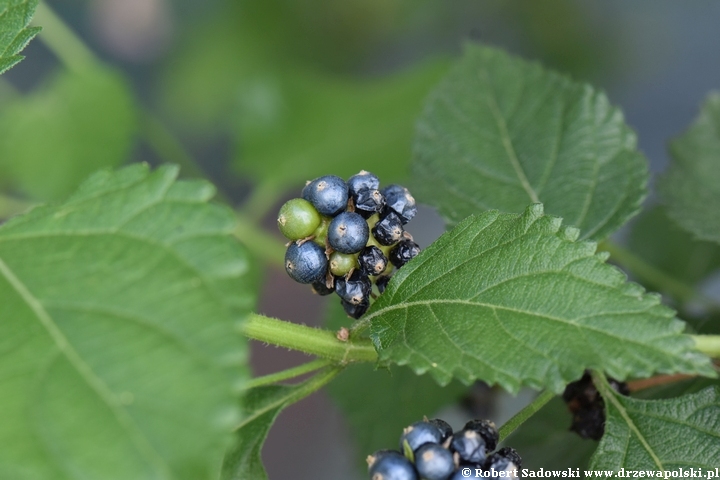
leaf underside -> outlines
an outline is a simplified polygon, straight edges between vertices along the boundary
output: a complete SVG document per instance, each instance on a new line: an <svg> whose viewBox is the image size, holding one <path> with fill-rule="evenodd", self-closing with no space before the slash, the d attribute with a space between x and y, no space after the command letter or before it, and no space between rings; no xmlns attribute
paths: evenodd
<svg viewBox="0 0 720 480"><path fill-rule="evenodd" d="M3 413L0 432L0 478L33 479L101 478L106 479L215 479L233 426L238 422L237 392L246 376L246 343L237 329L254 304L247 253L232 237L235 220L230 209L207 203L215 189L205 181L175 181L178 169L164 166L151 173L146 165L135 165L115 172L101 171L90 178L65 203L37 208L4 224L0 229L0 408Z"/></svg>
<svg viewBox="0 0 720 480"><path fill-rule="evenodd" d="M609 393L610 399L605 396L607 418L605 426L605 433L591 462L590 469L609 470L629 469L670 470L700 468L714 471L720 458L720 387L711 387L697 393L667 400L639 400Z"/></svg>
<svg viewBox="0 0 720 480"><path fill-rule="evenodd" d="M419 200L435 207L452 226L472 214L491 209L521 213L528 203L543 203L548 213L563 217L566 223L580 228L582 239L600 240L608 236L638 212L645 196L648 176L646 161L636 148L636 136L625 123L621 111L610 105L606 96L588 85L579 83L493 48L468 45L463 58L429 97L416 129L413 165L413 189Z"/></svg>
<svg viewBox="0 0 720 480"><path fill-rule="evenodd" d="M646 377L656 372L682 372L714 375L709 359L694 350L694 342L682 333L684 323L674 318L674 311L660 304L659 296L645 293L640 286L627 282L621 271L604 263L607 255L595 254L596 244L576 241L577 228L561 228L561 219L543 214L542 204L529 207L522 215L492 211L470 217L439 239L399 271L365 317L381 359L408 365L418 373L428 372L442 385L455 377L466 383L479 379L515 392L523 385L561 392L567 383L580 377L586 368L599 368L615 378Z"/></svg>
<svg viewBox="0 0 720 480"><path fill-rule="evenodd" d="M717 208L720 203L720 91L710 95L703 106L699 116L691 127L671 144L671 163L669 169L660 182L660 190L667 204L669 214L677 223L700 239L720 243L720 219Z"/></svg>
<svg viewBox="0 0 720 480"><path fill-rule="evenodd" d="M28 26L38 4L38 0L0 0L0 75L21 61L24 57L19 54L32 39L40 30L40 28Z"/></svg>

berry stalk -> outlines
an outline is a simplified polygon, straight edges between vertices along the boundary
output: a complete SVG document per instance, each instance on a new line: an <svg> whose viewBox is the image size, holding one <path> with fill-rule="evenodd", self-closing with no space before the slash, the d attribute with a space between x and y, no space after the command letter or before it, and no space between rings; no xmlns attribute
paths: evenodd
<svg viewBox="0 0 720 480"><path fill-rule="evenodd" d="M556 395L551 390L545 390L538 395L533 401L510 419L499 429L500 441L504 440L527 420L530 418L536 413Z"/></svg>
<svg viewBox="0 0 720 480"><path fill-rule="evenodd" d="M341 365L356 362L377 362L377 352L369 339L358 339L345 342L338 340L334 332L301 325L252 313L248 317L243 329L244 334L252 339L322 357L333 361Z"/></svg>

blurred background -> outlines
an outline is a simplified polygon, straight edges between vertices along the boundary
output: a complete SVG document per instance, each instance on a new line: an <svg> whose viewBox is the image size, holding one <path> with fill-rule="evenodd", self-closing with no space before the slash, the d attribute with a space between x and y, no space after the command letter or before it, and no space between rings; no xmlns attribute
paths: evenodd
<svg viewBox="0 0 720 480"><path fill-rule="evenodd" d="M654 175L664 170L668 162L667 143L691 122L708 90L720 88L720 3L715 1L676 2L668 0L559 0L533 1L323 0L65 0L46 2L35 18L45 29L24 52L27 59L0 78L0 214L0 221L39 202L63 199L92 171L133 162L180 163L184 177L206 176L218 186L220 200L236 207L247 228L241 235L279 237L274 225L277 206L298 194L306 180L331 173L346 177L364 168L378 175L384 184L404 181L410 160L413 126L424 98L469 40L501 47L602 88L624 111L628 123L638 132L640 149L647 155ZM342 376L327 392L320 392L283 412L270 434L263 454L270 479L364 478L361 461L375 449L394 447L401 427L411 421L391 413L441 415L459 428L469 416L484 416L502 422L529 400L526 392L513 399L481 385L468 388L454 384L441 391L428 378L417 379L398 368L390 374L359 368ZM254 252L268 264L259 285L259 312L310 325L321 325L331 305L286 277L272 247ZM303 355L253 344L252 369L259 376L304 362ZM442 222L430 209L423 209L410 228L423 248L443 231ZM665 214L657 209L641 217L642 231L652 239ZM630 229L619 232L619 238L642 255L644 238ZM593 450L592 441L577 442L580 458ZM560 407L556 415L564 432L570 421ZM664 252L652 251L647 258L662 263ZM699 277L710 291L717 279Z"/></svg>

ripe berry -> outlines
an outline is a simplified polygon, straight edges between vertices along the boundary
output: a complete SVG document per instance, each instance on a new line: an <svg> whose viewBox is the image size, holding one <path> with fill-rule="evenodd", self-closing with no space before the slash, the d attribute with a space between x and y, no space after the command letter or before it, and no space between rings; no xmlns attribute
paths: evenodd
<svg viewBox="0 0 720 480"><path fill-rule="evenodd" d="M484 462L486 457L486 444L482 437L475 430L463 430L454 434L451 444L452 450L458 453L459 457L465 462L476 463Z"/></svg>
<svg viewBox="0 0 720 480"><path fill-rule="evenodd" d="M383 217L373 226L372 233L375 238L381 245L390 246L395 244L400 241L403 235L403 224L399 216L393 211L391 210L385 213Z"/></svg>
<svg viewBox="0 0 720 480"><path fill-rule="evenodd" d="M336 276L343 276L358 266L357 256L352 254L346 254L336 251L331 254L329 260L329 265L331 273Z"/></svg>
<svg viewBox="0 0 720 480"><path fill-rule="evenodd" d="M378 177L371 173L363 170L349 178L347 182L349 190L349 195L354 197L359 192L363 190L379 190L379 181Z"/></svg>
<svg viewBox="0 0 720 480"><path fill-rule="evenodd" d="M333 293L335 290L334 285L332 288L328 288L325 280L324 279L313 283L311 287L313 292L321 296L325 296Z"/></svg>
<svg viewBox="0 0 720 480"><path fill-rule="evenodd" d="M496 454L492 454L486 461L484 466L485 470L491 470L497 472L510 472L519 470L519 466L514 463L513 461L508 458L501 456L496 456ZM506 475L503 476L506 478L517 478L517 476L510 475ZM496 474L493 478L503 478Z"/></svg>
<svg viewBox="0 0 720 480"><path fill-rule="evenodd" d="M418 476L411 462L398 452L390 451L381 451L368 457L369 473L371 480L418 480Z"/></svg>
<svg viewBox="0 0 720 480"><path fill-rule="evenodd" d="M465 424L463 430L472 430L479 434L485 444L487 451L492 451L496 448L499 438L499 434L494 422L487 420L471 420Z"/></svg>
<svg viewBox="0 0 720 480"><path fill-rule="evenodd" d="M385 198L386 205L397 213L404 224L410 221L417 214L417 209L415 200L410 193L407 188L397 185L391 185L383 189L382 193Z"/></svg>
<svg viewBox="0 0 720 480"><path fill-rule="evenodd" d="M420 248L416 243L410 240L403 240L397 244L390 252L389 258L391 262L395 267L400 268L420 253Z"/></svg>
<svg viewBox="0 0 720 480"><path fill-rule="evenodd" d="M354 196L352 197L355 205L355 211L365 218L367 218L376 213L381 211L385 204L385 200L382 194L377 190L365 189L360 191Z"/></svg>
<svg viewBox="0 0 720 480"><path fill-rule="evenodd" d="M381 274L386 269L388 262L388 260L379 248L372 246L363 248L357 258L360 270L364 274L373 276Z"/></svg>
<svg viewBox="0 0 720 480"><path fill-rule="evenodd" d="M341 300L341 304L346 314L350 317L354 319L359 319L369 308L370 304L368 299L356 305L345 301L346 300Z"/></svg>
<svg viewBox="0 0 720 480"><path fill-rule="evenodd" d="M285 257L285 267L287 272L291 278L300 283L311 283L318 282L324 279L327 271L327 260L323 248L312 242L305 242L299 245L293 241L287 249Z"/></svg>
<svg viewBox="0 0 720 480"><path fill-rule="evenodd" d="M337 277L335 284L336 293L345 301L353 305L361 305L362 303L369 302L369 298L372 286L369 277L356 269L349 278L341 277Z"/></svg>
<svg viewBox="0 0 720 480"><path fill-rule="evenodd" d="M321 222L321 218L318 212L310 202L300 198L296 198L288 201L281 207L277 219L278 227L283 235L291 240L297 240L311 236Z"/></svg>
<svg viewBox="0 0 720 480"><path fill-rule="evenodd" d="M437 427L442 434L441 438L440 443L443 443L454 434L451 426L448 423L441 419L432 419L427 422Z"/></svg>
<svg viewBox="0 0 720 480"><path fill-rule="evenodd" d="M403 449L404 442L407 441L410 449L414 451L424 444L429 443L439 444L442 437L442 432L434 425L428 422L417 422L408 427L405 428L400 439L400 448Z"/></svg>
<svg viewBox="0 0 720 480"><path fill-rule="evenodd" d="M378 289L381 294L384 292L389 282L391 277L387 275L382 275L384 276L378 276L376 279L375 283Z"/></svg>
<svg viewBox="0 0 720 480"><path fill-rule="evenodd" d="M333 218L329 226L328 233L328 244L335 250L346 254L357 253L366 245L369 235L369 229L367 223L359 214L351 212L343 212Z"/></svg>
<svg viewBox="0 0 720 480"><path fill-rule="evenodd" d="M522 466L522 460L520 456L516 450L510 447L503 447L493 454L492 455L493 458L488 461L491 463L500 457L505 458L509 460L520 470Z"/></svg>
<svg viewBox="0 0 720 480"><path fill-rule="evenodd" d="M306 200L313 204L319 213L330 216L334 216L346 208L348 200L348 187L344 180L339 177L332 175L327 175L318 178L309 183L302 191L302 197Z"/></svg>
<svg viewBox="0 0 720 480"><path fill-rule="evenodd" d="M424 480L445 480L454 472L454 464L452 454L446 449L439 444L431 443L426 443L418 448L415 454L415 465L420 477Z"/></svg>

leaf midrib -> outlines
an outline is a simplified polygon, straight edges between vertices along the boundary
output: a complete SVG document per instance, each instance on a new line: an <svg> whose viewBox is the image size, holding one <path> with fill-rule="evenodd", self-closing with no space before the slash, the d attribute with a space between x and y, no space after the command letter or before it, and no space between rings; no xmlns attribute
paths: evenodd
<svg viewBox="0 0 720 480"><path fill-rule="evenodd" d="M43 326L60 353L64 356L88 385L111 411L121 426L128 434L140 454L157 469L163 478L170 479L174 478L172 473L160 455L145 437L133 419L122 406L115 399L113 393L86 363L73 347L41 303L12 271L0 256L0 273L34 314L39 323Z"/></svg>

